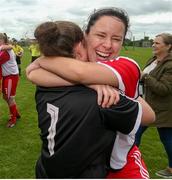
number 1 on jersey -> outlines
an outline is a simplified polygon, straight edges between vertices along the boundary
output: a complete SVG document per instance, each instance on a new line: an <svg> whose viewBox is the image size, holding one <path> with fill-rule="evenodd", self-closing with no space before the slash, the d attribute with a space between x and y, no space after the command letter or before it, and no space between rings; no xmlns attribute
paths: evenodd
<svg viewBox="0 0 172 180"><path fill-rule="evenodd" d="M56 134L56 125L58 120L59 108L51 104L47 103L47 111L50 115L51 117L51 121L50 126L48 130L49 134L47 137L48 143L48 147L50 155L51 156L54 154L54 150L55 142L54 138Z"/></svg>

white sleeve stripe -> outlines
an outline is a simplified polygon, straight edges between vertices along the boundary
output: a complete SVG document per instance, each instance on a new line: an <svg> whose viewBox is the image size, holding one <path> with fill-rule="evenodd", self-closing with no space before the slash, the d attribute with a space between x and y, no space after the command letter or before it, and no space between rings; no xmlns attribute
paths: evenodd
<svg viewBox="0 0 172 180"><path fill-rule="evenodd" d="M133 129L130 133L129 135L133 134L137 134L136 133L140 126L141 122L142 115L143 111L142 113L142 107L140 103L138 101L138 108L139 106L138 111L137 119L135 125Z"/></svg>
<svg viewBox="0 0 172 180"><path fill-rule="evenodd" d="M108 65L101 62L96 62L103 65L112 70L113 72L116 76L118 80L119 86L118 88L123 91L125 92L125 87L122 79L120 73L119 75L118 71L115 70L115 69Z"/></svg>
<svg viewBox="0 0 172 180"><path fill-rule="evenodd" d="M137 98L139 95L139 82L138 80L135 93L134 98Z"/></svg>
<svg viewBox="0 0 172 180"><path fill-rule="evenodd" d="M115 59L118 60L121 58L122 58L126 59L134 63L138 68L140 71L140 66L138 64L135 60L128 57L120 56Z"/></svg>

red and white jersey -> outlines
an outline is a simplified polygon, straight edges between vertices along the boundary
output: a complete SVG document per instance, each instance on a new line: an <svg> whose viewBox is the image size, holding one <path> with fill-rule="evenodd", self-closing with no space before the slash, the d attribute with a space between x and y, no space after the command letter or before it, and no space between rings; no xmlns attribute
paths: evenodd
<svg viewBox="0 0 172 180"><path fill-rule="evenodd" d="M139 86L140 72L140 68L139 66L134 60L127 57L125 57L121 56L117 58L112 60L100 62L99 63L104 65L111 69L114 73L118 79L119 85L119 89L123 91L124 94L131 98L137 98L139 95ZM111 155L110 164L112 169L120 169L124 167L127 162L127 156L134 143L135 139L135 135L140 125L142 112L138 114L138 115L136 123L133 129L130 133L131 134L126 135L122 133L118 132L117 133L116 139L113 147ZM141 106L140 104L140 108L142 109Z"/></svg>
<svg viewBox="0 0 172 180"><path fill-rule="evenodd" d="M2 74L2 69L0 64L0 94L1 92L1 86Z"/></svg>
<svg viewBox="0 0 172 180"><path fill-rule="evenodd" d="M0 65L0 82L2 78L2 69Z"/></svg>
<svg viewBox="0 0 172 180"><path fill-rule="evenodd" d="M0 56L3 55L3 57L5 53L9 55L9 60L8 60L4 63L1 65L2 69L2 76L5 77L3 76L13 75L17 75L19 73L17 64L16 59L16 57L13 51L14 50L9 50L7 51L0 51Z"/></svg>
<svg viewBox="0 0 172 180"><path fill-rule="evenodd" d="M123 91L126 96L133 98L137 98L139 94L138 90L140 75L140 68L138 64L132 59L127 57L119 56L118 58L111 60L101 62L97 62L104 65L111 69L117 77L119 82L119 86L118 88Z"/></svg>

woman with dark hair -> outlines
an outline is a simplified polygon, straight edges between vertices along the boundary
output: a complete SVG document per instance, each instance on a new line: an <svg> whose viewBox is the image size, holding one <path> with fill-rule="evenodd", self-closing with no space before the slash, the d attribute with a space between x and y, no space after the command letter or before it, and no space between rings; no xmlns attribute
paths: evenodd
<svg viewBox="0 0 172 180"><path fill-rule="evenodd" d="M120 57L119 55L128 27L128 16L126 16L125 12L119 9L115 8L108 8L99 10L98 10L91 15L88 24L88 28L86 28L85 41L87 49L88 56L90 61L97 61L100 63L81 62L74 59L70 61L69 59L60 57L45 57L41 58L34 63L36 65L37 64L49 71L55 73L63 78L67 80L75 83L88 84L107 84L114 86L118 88L122 91L129 96L134 98L138 97L137 87L140 75L140 71L138 66L135 61L125 57ZM108 178L148 178L149 176L143 161L142 161L140 152L136 146L134 146L135 134L139 126L137 123L132 132L128 135L123 134L118 132L113 149L112 153L111 162L111 168L119 171L114 171L112 170L108 176ZM36 82L40 79L35 69L35 76L28 67L28 78L37 84L45 86L52 86L52 84L43 83L43 77L40 84ZM135 163L137 158L138 163L139 160L139 164Z"/></svg>

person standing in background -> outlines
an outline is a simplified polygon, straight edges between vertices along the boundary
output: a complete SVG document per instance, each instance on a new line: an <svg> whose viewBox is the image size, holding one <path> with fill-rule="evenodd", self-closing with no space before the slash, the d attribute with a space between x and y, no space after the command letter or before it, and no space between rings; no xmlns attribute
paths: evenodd
<svg viewBox="0 0 172 180"><path fill-rule="evenodd" d="M12 42L12 47L14 52L16 56L16 60L18 67L19 72L19 76L21 76L21 57L22 57L24 52L23 48L19 45L16 39L13 39Z"/></svg>
<svg viewBox="0 0 172 180"><path fill-rule="evenodd" d="M1 86L2 82L1 84L2 78L2 67L0 65L0 95L1 93Z"/></svg>
<svg viewBox="0 0 172 180"><path fill-rule="evenodd" d="M13 49L12 48L12 45L8 44L7 45L7 41L5 44L2 38L2 42L0 46L0 51L6 50L4 51L9 50ZM0 94L1 92L2 88L1 90L2 86L1 88L2 82L1 83L2 80L2 68L1 63L2 65L2 59L0 62ZM7 33L3 33L5 37L6 34ZM7 36L7 40L8 42L8 38ZM1 56L1 58L2 58L2 57Z"/></svg>
<svg viewBox="0 0 172 180"><path fill-rule="evenodd" d="M32 62L39 57L40 57L40 53L39 46L36 39L32 39L31 41L31 45L29 46L29 50L31 54L31 62Z"/></svg>
<svg viewBox="0 0 172 180"><path fill-rule="evenodd" d="M157 176L165 178L172 178L172 34L163 33L157 35L154 40L152 47L153 47L153 52L154 56L148 60L142 74L141 82L142 82L144 88L144 92L143 96L153 109L156 114L156 121L150 125L157 128L159 135L161 141L164 147L167 154L168 160L168 166L166 169L158 171L156 174ZM136 145L140 146L141 137L144 132L148 127L140 127L136 135Z"/></svg>
<svg viewBox="0 0 172 180"><path fill-rule="evenodd" d="M19 74L16 60L14 51L12 49L10 50L0 50L0 65L2 69L2 91L4 100L7 102L9 109L10 113L10 117L8 122L6 126L10 128L13 127L16 123L17 118L20 118L20 115L17 109L16 101L15 100L16 90L19 79ZM8 44L8 38L6 34L4 33L0 33L0 47L4 45Z"/></svg>

